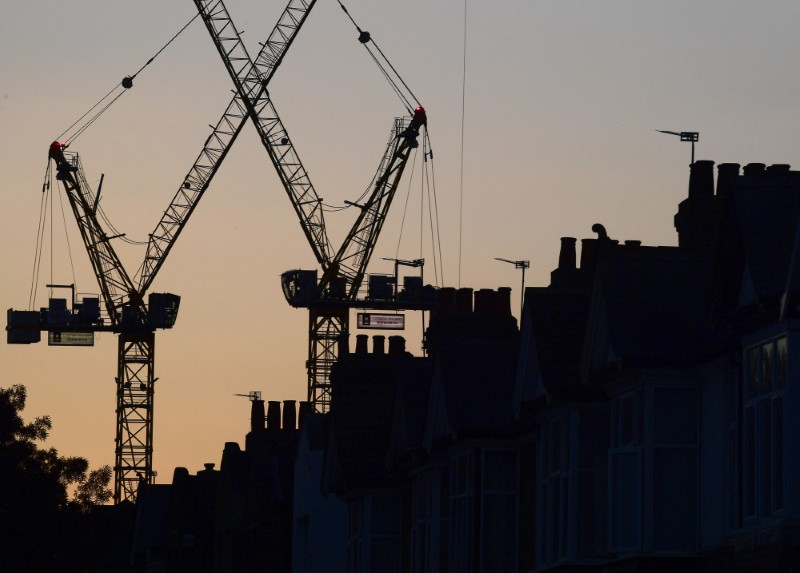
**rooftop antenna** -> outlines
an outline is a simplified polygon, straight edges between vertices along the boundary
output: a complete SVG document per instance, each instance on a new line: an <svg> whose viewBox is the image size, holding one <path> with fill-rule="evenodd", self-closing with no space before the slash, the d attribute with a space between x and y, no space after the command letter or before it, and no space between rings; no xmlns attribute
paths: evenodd
<svg viewBox="0 0 800 573"><path fill-rule="evenodd" d="M685 142L691 142L691 163L693 164L695 161L695 144L699 139L699 132L679 132L664 130L656 130L657 132L667 134L678 136L680 137L680 141Z"/></svg>
<svg viewBox="0 0 800 573"><path fill-rule="evenodd" d="M261 398L261 391L250 391L250 392L246 394L238 393L233 394L234 396L247 397L252 401L260 400Z"/></svg>
<svg viewBox="0 0 800 573"><path fill-rule="evenodd" d="M530 260L510 260L508 259L495 257L495 260L508 263L514 265L516 269L521 269L522 273L520 274L522 275L520 311L520 325L522 320L522 311L524 299L525 274L525 270L530 267Z"/></svg>
<svg viewBox="0 0 800 573"><path fill-rule="evenodd" d="M398 292L398 278L399 266L406 266L416 268L420 268L420 277L423 278L423 270L425 262L425 258L410 260L406 260L389 257L382 257L383 260L394 262L394 294L396 299Z"/></svg>

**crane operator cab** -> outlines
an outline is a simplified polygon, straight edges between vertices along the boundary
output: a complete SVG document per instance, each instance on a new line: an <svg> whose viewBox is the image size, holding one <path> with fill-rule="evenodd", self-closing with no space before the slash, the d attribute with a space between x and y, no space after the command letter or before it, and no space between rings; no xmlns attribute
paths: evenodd
<svg viewBox="0 0 800 573"><path fill-rule="evenodd" d="M170 293L151 293L148 298L148 324L153 328L172 328L176 322L180 301L180 296Z"/></svg>
<svg viewBox="0 0 800 573"><path fill-rule="evenodd" d="M317 286L317 270L292 270L283 273L281 276L281 281L283 293L288 303L294 307L300 307L307 306L311 301Z"/></svg>

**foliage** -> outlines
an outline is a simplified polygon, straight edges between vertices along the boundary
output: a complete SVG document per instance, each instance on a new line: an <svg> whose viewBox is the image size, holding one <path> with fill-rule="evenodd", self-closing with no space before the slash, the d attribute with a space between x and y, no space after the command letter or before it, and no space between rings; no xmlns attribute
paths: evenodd
<svg viewBox="0 0 800 573"><path fill-rule="evenodd" d="M4 484L0 491L0 554L5 564L15 563L18 571L36 570L54 563L55 555L65 552L81 526L80 516L90 513L95 505L107 502L111 495L108 485L111 478L111 467L105 466L90 472L88 461L81 457L61 457L54 448L42 448L37 444L46 440L52 428L50 416L41 416L26 424L21 415L27 399L25 386L15 385L6 389L0 388L0 475Z"/></svg>

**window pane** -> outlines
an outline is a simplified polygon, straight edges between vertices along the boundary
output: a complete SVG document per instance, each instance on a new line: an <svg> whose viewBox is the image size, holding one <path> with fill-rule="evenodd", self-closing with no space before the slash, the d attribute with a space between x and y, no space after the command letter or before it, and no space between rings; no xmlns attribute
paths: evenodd
<svg viewBox="0 0 800 573"><path fill-rule="evenodd" d="M755 448L755 436L754 409L750 407L745 408L743 440L743 471L744 475L743 492L743 509L745 518L755 515L755 462L754 458Z"/></svg>
<svg viewBox="0 0 800 573"><path fill-rule="evenodd" d="M518 539L517 514L517 500L516 495L502 494L488 494L484 498L483 516L481 526L483 528L481 553L482 571L489 573L499 573L516 571L516 547Z"/></svg>
<svg viewBox="0 0 800 573"><path fill-rule="evenodd" d="M597 463L598 455L605 457L608 447L608 421L606 416L598 413L581 413L579 426L580 436L577 446L579 449L579 467L582 469L594 469Z"/></svg>
<svg viewBox="0 0 800 573"><path fill-rule="evenodd" d="M545 563L549 561L547 549L547 532L549 531L548 516L549 503L547 483L546 483L541 486L541 504L537 511L540 517L537 520L537 532L539 543L536 553L540 562Z"/></svg>
<svg viewBox="0 0 800 573"><path fill-rule="evenodd" d="M373 539L371 550L370 563L369 571L372 573L395 573L400 571L400 548L399 537L393 537L391 538L381 538Z"/></svg>
<svg viewBox="0 0 800 573"><path fill-rule="evenodd" d="M747 360L748 366L747 370L746 393L749 398L758 394L759 378L761 370L759 358L759 347L755 347L747 350Z"/></svg>
<svg viewBox="0 0 800 573"><path fill-rule="evenodd" d="M561 495L560 508L561 512L560 521L560 544L559 542L560 552L559 557L563 558L567 557L569 540L568 539L568 520L569 498L569 482L568 478L564 477L561 480Z"/></svg>
<svg viewBox="0 0 800 573"><path fill-rule="evenodd" d="M728 498L729 526L731 529L741 527L741 516L739 498L741 485L740 487L738 444L737 430L730 430L728 433L728 450L727 454L728 458Z"/></svg>
<svg viewBox="0 0 800 573"><path fill-rule="evenodd" d="M453 501L453 506L450 531L450 569L451 573L468 573L473 562L472 555L472 520L473 506L471 497L462 497Z"/></svg>
<svg viewBox="0 0 800 573"><path fill-rule="evenodd" d="M539 440L540 448L540 460L538 472L545 478L550 472L549 462L550 462L549 448L550 444L549 437L549 424L545 423L542 427L541 435Z"/></svg>
<svg viewBox="0 0 800 573"><path fill-rule="evenodd" d="M770 342L763 345L762 350L761 362L762 366L761 387L761 392L769 392L772 390L773 380L773 359L774 353L773 349L774 343Z"/></svg>
<svg viewBox="0 0 800 573"><path fill-rule="evenodd" d="M551 519L549 530L550 549L551 559L558 559L561 553L560 548L561 516L562 512L561 501L561 481L558 479L552 480L550 489L551 495L550 503Z"/></svg>
<svg viewBox="0 0 800 573"><path fill-rule="evenodd" d="M349 512L350 534L352 536L356 536L361 535L363 519L363 500L360 498L350 504Z"/></svg>
<svg viewBox="0 0 800 573"><path fill-rule="evenodd" d="M772 510L778 510L783 508L783 399L779 396L773 402L774 438L774 449L773 456L774 462L773 486L774 493Z"/></svg>
<svg viewBox="0 0 800 573"><path fill-rule="evenodd" d="M694 551L696 541L697 505L697 456L694 448L655 448L654 453L653 483L654 493L653 499L654 509L654 544L656 550Z"/></svg>
<svg viewBox="0 0 800 573"><path fill-rule="evenodd" d="M777 388L785 387L786 383L787 361L787 354L788 350L787 345L787 340L785 337L777 340L776 343L776 361L775 384Z"/></svg>
<svg viewBox="0 0 800 573"><path fill-rule="evenodd" d="M577 526L578 528L578 558L591 558L596 557L597 551L597 534L596 513L597 493L595 490L595 481L593 473L586 473L579 476L579 485L578 499L579 509Z"/></svg>
<svg viewBox="0 0 800 573"><path fill-rule="evenodd" d="M372 530L373 534L384 535L395 535L399 534L400 528L400 503L398 498L384 496L372 498Z"/></svg>
<svg viewBox="0 0 800 573"><path fill-rule="evenodd" d="M622 447L633 444L634 436L634 418L633 397L619 399L619 429L620 441L618 445Z"/></svg>
<svg viewBox="0 0 800 573"><path fill-rule="evenodd" d="M612 510L611 520L612 544L615 548L638 548L639 543L638 538L641 523L640 512L641 501L640 494L640 472L638 452L612 453L612 470L610 487Z"/></svg>
<svg viewBox="0 0 800 573"><path fill-rule="evenodd" d="M489 491L515 491L517 486L516 450L486 450L484 453L484 482L483 489Z"/></svg>
<svg viewBox="0 0 800 573"><path fill-rule="evenodd" d="M696 399L694 390L688 389L656 388L654 394L655 415L654 420L654 444L695 445L697 425L696 418Z"/></svg>
<svg viewBox="0 0 800 573"><path fill-rule="evenodd" d="M772 483L772 401L767 399L759 402L761 432L760 441L761 458L759 462L761 473L760 485L761 495L761 506L760 513L765 516L771 515Z"/></svg>
<svg viewBox="0 0 800 573"><path fill-rule="evenodd" d="M551 424L550 443L550 451L551 455L550 468L549 474L560 470L561 466L561 425L559 421L556 421Z"/></svg>

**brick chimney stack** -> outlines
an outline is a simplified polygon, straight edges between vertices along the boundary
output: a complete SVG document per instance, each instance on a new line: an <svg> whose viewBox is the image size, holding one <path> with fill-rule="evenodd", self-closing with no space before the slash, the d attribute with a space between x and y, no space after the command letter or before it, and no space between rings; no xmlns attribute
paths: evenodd
<svg viewBox="0 0 800 573"><path fill-rule="evenodd" d="M724 210L725 194L714 194L714 162L707 160L697 160L690 167L690 173L688 197L679 204L678 212L674 218L674 224L679 236L679 247L695 250L707 250L715 248L719 238ZM727 190L723 182L722 191ZM722 172L728 173L727 169L732 169L727 167Z"/></svg>

